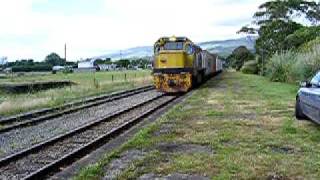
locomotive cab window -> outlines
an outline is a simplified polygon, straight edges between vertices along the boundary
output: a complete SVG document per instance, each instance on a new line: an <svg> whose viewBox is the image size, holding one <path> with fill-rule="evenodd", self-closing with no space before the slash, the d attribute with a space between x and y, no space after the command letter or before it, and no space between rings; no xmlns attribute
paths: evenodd
<svg viewBox="0 0 320 180"><path fill-rule="evenodd" d="M187 44L186 43L185 48L186 53L190 55L194 53L194 49L192 45L191 44Z"/></svg>
<svg viewBox="0 0 320 180"><path fill-rule="evenodd" d="M154 48L154 52L155 54L159 54L159 53L161 49L160 45L156 45Z"/></svg>
<svg viewBox="0 0 320 180"><path fill-rule="evenodd" d="M164 50L183 50L183 47L184 43L182 42L166 42L164 45Z"/></svg>

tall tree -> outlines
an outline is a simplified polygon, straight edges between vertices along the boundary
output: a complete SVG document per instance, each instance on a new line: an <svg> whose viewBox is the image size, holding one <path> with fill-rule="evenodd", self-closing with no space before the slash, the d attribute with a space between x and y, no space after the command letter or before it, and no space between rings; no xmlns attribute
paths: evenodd
<svg viewBox="0 0 320 180"><path fill-rule="evenodd" d="M60 65L65 65L66 63L65 59L61 58L57 53L53 53L49 54L47 57L46 55L45 62L53 66Z"/></svg>
<svg viewBox="0 0 320 180"><path fill-rule="evenodd" d="M304 18L308 21L314 24L318 24L320 20L320 4L313 1L301 0L273 0L264 3L260 5L258 11L254 15L253 27L247 26L243 27L238 33L258 34L259 38L257 39L255 47L257 52L260 56L262 60L271 57L274 53L285 50L290 49L298 45L299 44L291 45L292 44L287 45L288 41L292 41L292 38L288 38L288 36L294 33L298 30L304 27L304 26L296 21L297 17Z"/></svg>
<svg viewBox="0 0 320 180"><path fill-rule="evenodd" d="M239 32L240 33L242 32L252 34L258 34L260 38L257 41L256 48L257 52L265 51L266 55L271 55L277 51L283 50L287 47L284 43L284 41L288 35L303 27L302 25L293 20L297 17L304 17L312 23L317 24L320 20L320 4L313 1L297 0L275 0L266 2L260 5L258 11L254 14L253 19L254 17L253 25L257 27L257 28L246 26L242 28Z"/></svg>
<svg viewBox="0 0 320 180"><path fill-rule="evenodd" d="M233 50L232 54L228 57L227 58L228 64L229 64L238 71L239 71L245 62L250 60L254 60L254 55L244 46L239 46L239 47Z"/></svg>

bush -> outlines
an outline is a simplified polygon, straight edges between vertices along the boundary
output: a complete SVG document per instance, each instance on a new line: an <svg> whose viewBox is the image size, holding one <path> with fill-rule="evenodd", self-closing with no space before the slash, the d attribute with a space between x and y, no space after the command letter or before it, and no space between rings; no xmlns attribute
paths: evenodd
<svg viewBox="0 0 320 180"><path fill-rule="evenodd" d="M299 80L304 80L309 79L317 73L320 69L320 42L319 44L315 44L311 49L310 51L302 53L299 53L297 56L297 61L295 65L295 69L298 69L299 75Z"/></svg>
<svg viewBox="0 0 320 180"><path fill-rule="evenodd" d="M311 51L314 50L315 47L317 50L317 46L319 46L320 44L320 37L318 37L313 40L306 43L299 47L299 51L302 52L306 53Z"/></svg>
<svg viewBox="0 0 320 180"><path fill-rule="evenodd" d="M272 57L267 65L267 74L272 81L289 82L293 82L305 80L309 79L317 73L320 69L320 44L314 43L311 48L308 44L308 46L309 50L304 49L304 51L297 53L293 51L289 51L281 53L277 53Z"/></svg>
<svg viewBox="0 0 320 180"><path fill-rule="evenodd" d="M35 71L40 72L47 71L51 71L52 67L51 65L47 64L38 64L34 65L26 65L12 66L12 72L30 72Z"/></svg>
<svg viewBox="0 0 320 180"><path fill-rule="evenodd" d="M288 35L285 40L284 43L286 47L286 49L297 48L298 48L302 45L311 41L320 36L320 26L312 26L310 27L304 27L299 29L292 34Z"/></svg>
<svg viewBox="0 0 320 180"><path fill-rule="evenodd" d="M258 64L256 60L251 60L246 62L245 62L241 70L242 73L249 74L257 74L258 72Z"/></svg>
<svg viewBox="0 0 320 180"><path fill-rule="evenodd" d="M271 81L286 82L292 81L293 66L295 63L297 54L293 51L286 51L288 52L281 53L277 53L271 57L266 67L267 71L267 75L270 79Z"/></svg>
<svg viewBox="0 0 320 180"><path fill-rule="evenodd" d="M67 67L65 68L61 71L65 74L69 74L74 72L72 67Z"/></svg>

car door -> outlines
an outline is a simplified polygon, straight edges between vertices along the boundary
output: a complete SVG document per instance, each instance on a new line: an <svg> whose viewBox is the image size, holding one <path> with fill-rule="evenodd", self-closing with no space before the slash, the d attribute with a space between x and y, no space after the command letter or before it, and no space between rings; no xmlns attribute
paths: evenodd
<svg viewBox="0 0 320 180"><path fill-rule="evenodd" d="M300 93L300 100L302 108L304 114L313 120L320 123L320 73L317 73L317 74L310 82L312 86L309 88L301 88Z"/></svg>
<svg viewBox="0 0 320 180"><path fill-rule="evenodd" d="M309 99L311 110L312 108L312 112L310 112L310 117L311 115L312 120L316 121L320 123L320 88L318 87L313 87L315 88L311 88L310 91Z"/></svg>
<svg viewBox="0 0 320 180"><path fill-rule="evenodd" d="M313 120L317 119L316 97L314 93L314 88L304 88L300 90L300 94L299 96L302 110L304 114Z"/></svg>
<svg viewBox="0 0 320 180"><path fill-rule="evenodd" d="M309 88L301 88L299 91L299 100L300 106L304 114L309 117L313 114L311 114L312 112L312 107Z"/></svg>

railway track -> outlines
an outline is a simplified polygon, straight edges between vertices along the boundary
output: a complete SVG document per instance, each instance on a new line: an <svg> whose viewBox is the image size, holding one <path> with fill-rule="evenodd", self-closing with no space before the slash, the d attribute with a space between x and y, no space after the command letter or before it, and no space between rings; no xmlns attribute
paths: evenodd
<svg viewBox="0 0 320 180"><path fill-rule="evenodd" d="M58 117L64 115L68 114L84 109L100 105L104 103L109 102L123 98L127 97L154 89L154 86L145 86L138 88L134 89L115 93L88 98L82 101L78 101L66 104L65 105L53 108L48 108L19 115L0 119L0 134L15 129L24 127L29 126Z"/></svg>
<svg viewBox="0 0 320 180"><path fill-rule="evenodd" d="M118 135L122 132L131 127L142 119L158 109L168 104L179 96L165 96L163 93L158 95L145 101L133 105L125 109L117 111L93 121L66 133L53 138L24 150L11 155L4 158L0 159L0 179L41 179L47 177L50 173L59 171L59 168L69 165L73 162L89 153L108 141L109 139Z"/></svg>

